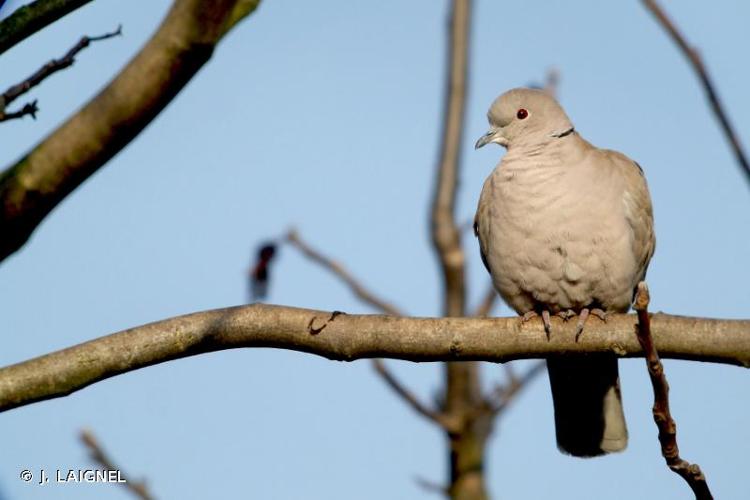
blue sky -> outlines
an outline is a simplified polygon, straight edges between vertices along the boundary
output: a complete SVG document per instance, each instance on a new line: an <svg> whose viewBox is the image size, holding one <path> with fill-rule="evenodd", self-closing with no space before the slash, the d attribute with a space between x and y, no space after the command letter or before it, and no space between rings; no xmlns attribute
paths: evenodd
<svg viewBox="0 0 750 500"><path fill-rule="evenodd" d="M0 353L0 365L10 364L139 324L179 314L243 303L249 256L257 243L295 226L308 241L342 261L374 289L414 315L437 315L441 290L426 224L439 138L443 87L445 3L425 0L372 2L264 0L259 10L221 43L212 60L145 132L52 212L22 251L0 264L0 318L6 340ZM0 414L0 491L9 498L130 498L125 492L102 485L27 485L17 478L22 468L74 469L90 464L76 437L80 428L89 426L128 473L145 477L158 498L377 499L433 498L414 483L415 476L441 482L446 472L444 437L399 402L373 373L368 362L336 363L302 354L267 350L232 350L169 363L113 378L66 397ZM508 88L542 81L550 65L561 71L560 99L581 134L596 145L623 151L644 166L654 202L658 245L649 273L653 309L677 314L731 318L749 317L750 193L689 66L639 2L499 2L475 1L470 87L458 209L459 220L471 219L483 181L502 155L501 148L471 149L486 127L485 111L493 99ZM687 487L663 465L651 415L651 390L642 359L621 362L623 397L632 440L626 453L587 462L563 456L555 449L551 402L545 376L536 380L499 422L488 449L487 480L494 498L687 498ZM39 119L2 123L0 162L10 164L93 96L143 44L168 8L168 1L97 0L1 56L0 85L7 87L63 53L83 34L98 35L122 23L125 36L88 47L72 68L54 76L29 95L39 100ZM682 455L701 464L717 498L741 498L748 492L741 470L750 436L748 425L750 377L740 368L671 361L666 363ZM750 144L750 100L747 93L748 2L715 1L709 10L699 2L669 3L670 13L704 57L743 143ZM329 275L285 247L276 262L269 302L305 307L369 312ZM390 362L395 371L427 400L440 386L440 365ZM487 280L473 237L465 238L472 304L483 294ZM487 382L502 378L502 367L485 365ZM10 0L1 13L24 3Z"/></svg>

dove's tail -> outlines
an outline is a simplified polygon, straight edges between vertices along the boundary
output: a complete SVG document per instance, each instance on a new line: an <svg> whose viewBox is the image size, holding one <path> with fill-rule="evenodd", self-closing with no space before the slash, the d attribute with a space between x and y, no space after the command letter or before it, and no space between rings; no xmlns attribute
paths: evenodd
<svg viewBox="0 0 750 500"><path fill-rule="evenodd" d="M627 444L628 436L621 400L617 357L605 356L578 356L574 358L552 359L547 361L554 406L557 443L558 447L562 452L579 457L592 457L624 450Z"/></svg>

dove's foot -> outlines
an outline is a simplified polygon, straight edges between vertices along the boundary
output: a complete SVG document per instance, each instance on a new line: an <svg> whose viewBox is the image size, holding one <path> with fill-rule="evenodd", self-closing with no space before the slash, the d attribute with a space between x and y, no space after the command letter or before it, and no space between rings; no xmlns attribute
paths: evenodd
<svg viewBox="0 0 750 500"><path fill-rule="evenodd" d="M538 316L537 312L533 310L531 310L522 315L521 319L522 323L526 323L529 321L533 318Z"/></svg>
<svg viewBox="0 0 750 500"><path fill-rule="evenodd" d="M595 316L605 323L607 322L608 313L605 311L601 309L597 308L594 308L590 310L590 314Z"/></svg>
<svg viewBox="0 0 750 500"><path fill-rule="evenodd" d="M581 310L576 328L575 340L577 343L583 331L584 327L589 315L593 315L597 317L605 323L607 319L607 313L601 309L597 308L589 309L590 308L585 308Z"/></svg>
<svg viewBox="0 0 750 500"><path fill-rule="evenodd" d="M551 326L550 319L550 314L548 310L542 310L541 315L544 327L545 332L549 341L550 339ZM525 313L521 318L522 323L525 323L529 321L533 318L539 316L538 312L532 310Z"/></svg>
<svg viewBox="0 0 750 500"><path fill-rule="evenodd" d="M542 317L544 328L547 338L548 342L550 340L551 328L550 318L550 314L548 310L544 309L546 310L542 310Z"/></svg>
<svg viewBox="0 0 750 500"><path fill-rule="evenodd" d="M569 310L561 311L557 312L556 315L557 316L563 319L563 321L567 321L572 318L576 316L576 312L571 309L567 309Z"/></svg>

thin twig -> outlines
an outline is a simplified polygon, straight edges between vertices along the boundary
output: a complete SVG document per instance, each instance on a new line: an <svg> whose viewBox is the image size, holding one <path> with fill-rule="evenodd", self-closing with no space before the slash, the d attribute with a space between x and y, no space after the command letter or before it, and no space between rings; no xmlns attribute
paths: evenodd
<svg viewBox="0 0 750 500"><path fill-rule="evenodd" d="M116 465L105 452L100 444L94 435L90 430L85 429L80 432L80 439L89 451L90 457L93 461L97 463L107 471L118 471L120 474L120 478L125 480L120 483L137 497L143 500L154 500L154 498L149 492L145 481L131 481L128 477L122 470L122 468Z"/></svg>
<svg viewBox="0 0 750 500"><path fill-rule="evenodd" d="M560 73L558 69L554 67L550 67L547 72L545 86L544 84L544 89L547 93L553 97L557 98L559 84L560 80Z"/></svg>
<svg viewBox="0 0 750 500"><path fill-rule="evenodd" d="M347 284L353 293L362 301L380 312L396 316L402 316L401 311L390 303L378 297L341 265L332 259L324 255L303 240L295 230L290 230L285 239L289 243L296 248L312 261L317 263ZM372 363L375 370L391 389L399 396L417 413L447 430L455 427L455 423L451 421L441 412L421 402L413 392L406 388L388 368L382 360L373 358Z"/></svg>
<svg viewBox="0 0 750 500"><path fill-rule="evenodd" d="M399 308L380 298L375 294L369 290L357 279L340 264L320 252L302 240L297 231L292 229L286 235L286 241L296 248L311 260L317 263L343 281L358 298L363 302L383 313L395 316L399 316L403 315Z"/></svg>
<svg viewBox="0 0 750 500"><path fill-rule="evenodd" d="M750 182L750 165L741 145L739 139L730 122L710 76L697 49L690 45L656 0L643 0L644 5L649 9L660 24L668 33L674 42L688 59L697 75L709 101L712 109L720 124L725 136L729 142L738 163Z"/></svg>
<svg viewBox="0 0 750 500"><path fill-rule="evenodd" d="M506 363L502 365L505 372L506 378L509 383L515 383L518 379L512 364L510 363Z"/></svg>
<svg viewBox="0 0 750 500"><path fill-rule="evenodd" d="M374 368L392 390L398 394L413 410L424 417L440 426L448 432L457 432L460 424L456 421L444 413L429 407L424 404L395 377L386 367L384 362L380 359L374 359L372 362Z"/></svg>
<svg viewBox="0 0 750 500"><path fill-rule="evenodd" d="M705 477L697 464L691 464L680 457L676 436L676 424L670 412L668 395L669 387L660 358L652 338L648 306L650 299L648 289L645 281L638 284L634 307L637 312L638 324L636 331L639 342L644 352L654 393L653 417L659 432L658 436L661 446L661 450L667 464L671 470L679 475L686 481L693 491L697 500L708 500L713 498L709 490Z"/></svg>
<svg viewBox="0 0 750 500"><path fill-rule="evenodd" d="M427 492L441 495L445 496L449 495L449 488L430 480L418 476L414 478L414 479L418 486Z"/></svg>
<svg viewBox="0 0 750 500"><path fill-rule="evenodd" d="M35 117L34 113L37 111L36 102L25 105L21 111L5 113L4 109L16 99L27 92L53 74L74 64L76 55L81 51L87 47L93 42L104 40L123 34L119 25L117 30L100 36L91 37L87 36L82 37L64 56L59 59L52 59L33 74L23 81L7 89L0 97L0 122L13 118L18 118L26 114ZM22 112L28 108L34 111Z"/></svg>
<svg viewBox="0 0 750 500"><path fill-rule="evenodd" d="M514 399L535 377L544 372L546 365L546 361L538 361L528 368L521 377L517 377L511 370L506 383L498 386L488 400L490 411L494 414L500 414L511 404ZM510 364L505 364L506 367L510 370Z"/></svg>
<svg viewBox="0 0 750 500"><path fill-rule="evenodd" d="M494 287L494 286L491 282L482 300L474 312L473 316L478 317L487 317L490 313L495 304L498 297L498 294Z"/></svg>
<svg viewBox="0 0 750 500"><path fill-rule="evenodd" d="M28 115L35 119L36 119L36 114L39 110L37 104L37 100L34 100L28 103L27 103L19 110L11 112L4 112L0 109L0 122L21 118L24 116Z"/></svg>

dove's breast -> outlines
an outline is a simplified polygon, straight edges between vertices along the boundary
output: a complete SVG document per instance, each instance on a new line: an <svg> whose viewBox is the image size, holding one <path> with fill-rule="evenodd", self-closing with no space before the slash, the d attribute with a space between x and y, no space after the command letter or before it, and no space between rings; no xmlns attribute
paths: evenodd
<svg viewBox="0 0 750 500"><path fill-rule="evenodd" d="M639 270L632 249L632 233L625 216L625 194L618 179L583 163L570 165L553 157L545 161L541 158L524 158L521 162L507 155L502 163L485 182L477 214L477 228L481 247L496 288L508 304L521 314L533 309L547 308L550 312L587 307L598 307L608 311L626 311L629 307L632 290L639 277Z"/></svg>

